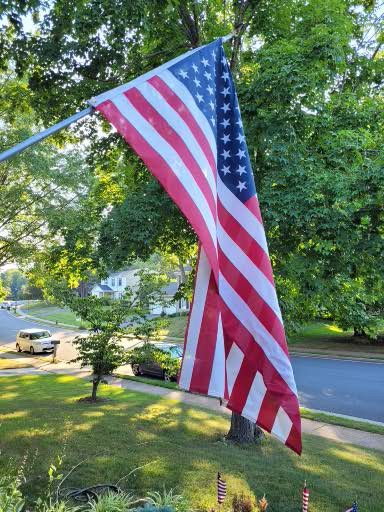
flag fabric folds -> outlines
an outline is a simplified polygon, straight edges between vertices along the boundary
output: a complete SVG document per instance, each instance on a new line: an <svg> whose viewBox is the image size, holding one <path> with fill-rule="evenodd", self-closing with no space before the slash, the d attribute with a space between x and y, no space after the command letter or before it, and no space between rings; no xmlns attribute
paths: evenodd
<svg viewBox="0 0 384 512"><path fill-rule="evenodd" d="M301 454L301 428L297 392L289 357L281 314L276 294L271 265L235 89L221 41L193 50L126 84L92 99L91 103L116 129L137 153L187 218L199 238L200 246L194 294L185 341L185 349L179 383L183 389L224 398L229 409L255 422L295 451Z"/></svg>

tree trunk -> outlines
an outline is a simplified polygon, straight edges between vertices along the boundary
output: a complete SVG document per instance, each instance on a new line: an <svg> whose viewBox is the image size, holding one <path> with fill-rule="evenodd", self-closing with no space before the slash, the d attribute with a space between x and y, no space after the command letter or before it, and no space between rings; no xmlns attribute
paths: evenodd
<svg viewBox="0 0 384 512"><path fill-rule="evenodd" d="M250 443L256 440L261 440L264 436L263 431L258 427L254 423L240 415L232 411L231 426L229 431L226 437L230 440L234 441L238 443Z"/></svg>
<svg viewBox="0 0 384 512"><path fill-rule="evenodd" d="M357 337L366 337L366 332L364 331L365 330L360 328L354 327L354 336Z"/></svg>
<svg viewBox="0 0 384 512"><path fill-rule="evenodd" d="M186 282L186 275L183 262L182 262L181 258L178 257L178 268L179 266L181 280L180 283L182 283L182 284Z"/></svg>
<svg viewBox="0 0 384 512"><path fill-rule="evenodd" d="M101 380L101 378L97 376L97 377L94 378L92 382L93 383L92 392L92 397L91 397L93 401L96 401L97 399L97 390Z"/></svg>

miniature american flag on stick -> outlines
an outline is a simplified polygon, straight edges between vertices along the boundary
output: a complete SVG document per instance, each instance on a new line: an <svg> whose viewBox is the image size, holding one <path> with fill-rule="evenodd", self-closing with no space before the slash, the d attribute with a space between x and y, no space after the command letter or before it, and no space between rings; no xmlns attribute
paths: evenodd
<svg viewBox="0 0 384 512"><path fill-rule="evenodd" d="M289 356L281 314L276 293L269 254L235 88L222 44L221 39L193 50L128 83L94 98L90 102L116 129L144 162L188 220L198 236L200 249L196 275L195 292L185 339L185 347L179 382L180 388L225 399L228 408L262 427L296 452L301 454L301 427L297 391Z"/></svg>
<svg viewBox="0 0 384 512"><path fill-rule="evenodd" d="M226 481L221 478L221 474L219 472L217 475L217 501L220 506L223 502L226 496L227 490Z"/></svg>
<svg viewBox="0 0 384 512"><path fill-rule="evenodd" d="M348 512L358 512L358 508L356 500L355 500L352 506L352 507L345 511Z"/></svg>
<svg viewBox="0 0 384 512"><path fill-rule="evenodd" d="M302 498L302 512L308 512L309 496L309 489L307 488L306 481L305 481Z"/></svg>

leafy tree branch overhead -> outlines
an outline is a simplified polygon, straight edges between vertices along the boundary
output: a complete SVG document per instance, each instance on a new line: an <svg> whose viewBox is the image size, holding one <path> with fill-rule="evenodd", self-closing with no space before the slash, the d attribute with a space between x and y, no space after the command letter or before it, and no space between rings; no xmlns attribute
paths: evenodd
<svg viewBox="0 0 384 512"><path fill-rule="evenodd" d="M342 326L352 326L359 332L370 329L375 333L377 321L383 313L383 96L383 19L378 2L343 0L308 1L248 0L220 1L124 1L94 0L86 2L56 0L48 4L37 1L24 3L8 2L5 12L9 20L2 42L0 60L4 70L13 66L24 80L29 104L40 122L48 125L83 107L86 99L131 79L192 47L206 42L237 29L239 35L227 48L239 93L242 113L285 322L292 328L317 316L331 316ZM146 258L154 251L177 254L184 262L194 250L195 239L192 230L131 150L100 120L93 116L57 139L82 140L86 159L94 179L88 199L78 218L73 217L64 239L51 244L42 243L39 262L40 268L53 269L58 274L70 266L67 279L74 281L86 273L87 264L96 270L123 265L139 256ZM32 29L26 30L21 17L29 13L34 18ZM88 212L90 221L84 225Z"/></svg>

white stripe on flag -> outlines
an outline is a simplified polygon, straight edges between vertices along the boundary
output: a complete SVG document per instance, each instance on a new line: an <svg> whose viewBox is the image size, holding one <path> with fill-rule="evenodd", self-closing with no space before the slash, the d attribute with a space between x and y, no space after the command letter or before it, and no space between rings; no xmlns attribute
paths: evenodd
<svg viewBox="0 0 384 512"><path fill-rule="evenodd" d="M218 323L217 337L215 349L214 359L213 363L208 392L209 395L217 397L223 397L225 388L225 373L222 371L225 366L225 352L222 321L221 318L221 314L219 314Z"/></svg>
<svg viewBox="0 0 384 512"><path fill-rule="evenodd" d="M282 407L280 407L277 414L275 418L274 424L270 433L279 439L284 443L285 443L290 433L293 424L287 413L286 413Z"/></svg>
<svg viewBox="0 0 384 512"><path fill-rule="evenodd" d="M226 280L220 272L219 277L219 286L220 294L224 301L232 312L243 325L251 334L256 342L262 349L276 370L281 376L293 393L297 396L297 390L294 379L291 364L288 357L279 345L269 333L250 309L249 307Z"/></svg>
<svg viewBox="0 0 384 512"><path fill-rule="evenodd" d="M256 372L255 376L248 394L247 400L243 409L242 415L254 422L256 422L259 415L260 409L265 395L267 390L262 376L260 372Z"/></svg>
<svg viewBox="0 0 384 512"><path fill-rule="evenodd" d="M177 153L159 134L147 120L136 110L128 99L123 95L113 98L113 102L122 115L132 124L152 147L167 163L177 177L179 181L186 191L191 197L203 216L215 247L217 247L216 230L216 224L211 211L203 194L189 170L185 165Z"/></svg>
<svg viewBox="0 0 384 512"><path fill-rule="evenodd" d="M240 348L234 343L233 343L230 350L226 361L227 383L229 396L231 395L233 387L241 367L244 357L244 355Z"/></svg>
<svg viewBox="0 0 384 512"><path fill-rule="evenodd" d="M184 104L202 130L211 148L215 160L217 163L217 149L215 136L207 119L197 105L195 99L189 91L170 71L167 70L158 75L172 90Z"/></svg>
<svg viewBox="0 0 384 512"><path fill-rule="evenodd" d="M200 329L204 313L209 281L211 273L211 269L207 257L203 248L201 248L198 262L195 288L192 308L190 314L189 324L187 333L186 344L181 372L179 382L180 387L184 389L189 389L194 367L197 348L199 339Z"/></svg>
<svg viewBox="0 0 384 512"><path fill-rule="evenodd" d="M188 141L187 146L203 173L211 189L214 202L216 203L217 199L216 183L213 172L216 171L211 169L208 161L201 147L196 140L192 132L188 126L180 116L167 102L163 97L152 85L147 82L145 82L137 88L145 98L183 140L184 142Z"/></svg>

